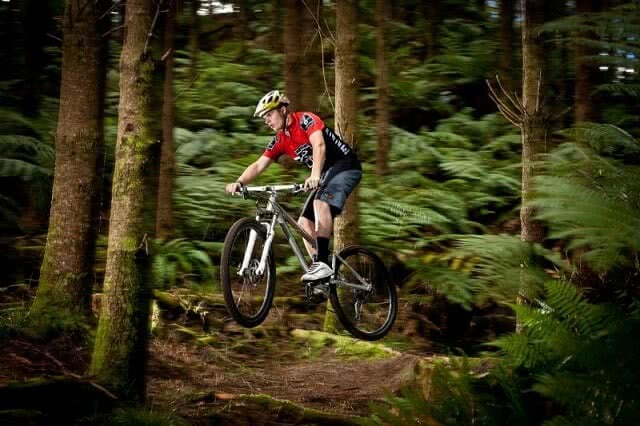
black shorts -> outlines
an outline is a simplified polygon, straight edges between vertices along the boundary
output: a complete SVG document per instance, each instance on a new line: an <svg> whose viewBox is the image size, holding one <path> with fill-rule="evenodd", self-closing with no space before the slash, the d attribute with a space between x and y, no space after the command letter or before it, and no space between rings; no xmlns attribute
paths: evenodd
<svg viewBox="0 0 640 426"><path fill-rule="evenodd" d="M321 180L320 185L318 189L310 193L303 207L301 215L311 221L315 221L313 201L319 199L329 204L331 211L332 217L339 215L342 211L348 197L360 181L362 176L362 171L358 169L349 169L339 172L335 175L331 173L331 168L323 175L329 177L328 181Z"/></svg>

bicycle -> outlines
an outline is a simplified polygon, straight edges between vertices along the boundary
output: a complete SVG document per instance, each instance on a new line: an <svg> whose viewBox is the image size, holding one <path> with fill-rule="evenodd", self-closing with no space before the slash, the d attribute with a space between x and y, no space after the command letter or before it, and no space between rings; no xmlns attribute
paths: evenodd
<svg viewBox="0 0 640 426"><path fill-rule="evenodd" d="M278 202L278 195L285 193L299 194L304 187L298 184L249 187L242 185L240 193L244 199L254 198L256 202L256 216L239 219L231 227L226 236L222 253L220 273L225 303L232 318L241 325L250 328L261 324L267 317L272 305L276 281L276 268L272 246L277 224L279 224L303 271L307 271L308 263L291 229L315 246L315 241ZM312 299L319 293L323 296L327 295L340 322L352 336L365 340L377 340L386 335L394 323L397 312L397 297L395 288L389 281L387 271L381 259L373 251L361 246L351 246L331 255L332 276L322 281L304 283L306 297Z"/></svg>

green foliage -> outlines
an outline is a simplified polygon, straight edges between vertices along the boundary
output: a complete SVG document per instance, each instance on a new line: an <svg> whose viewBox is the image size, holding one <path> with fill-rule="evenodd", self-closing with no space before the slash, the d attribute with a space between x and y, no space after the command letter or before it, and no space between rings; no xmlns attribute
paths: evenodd
<svg viewBox="0 0 640 426"><path fill-rule="evenodd" d="M594 125L576 129L568 134L576 138L576 142L565 143L544 159L545 174L536 180L536 200L533 204L541 210L538 216L549 224L551 230L550 237L568 241L567 249L585 249L584 259L597 271L606 271L618 266L634 267L640 247L640 222L638 218L640 214L640 144L626 132L612 126Z"/></svg>
<svg viewBox="0 0 640 426"><path fill-rule="evenodd" d="M464 111L439 124L435 132L410 133L397 128L392 128L392 146L390 154L392 173L382 181L376 180L371 169L366 168L361 186L361 221L362 233L367 243L405 252L410 256L430 245L440 245L454 234L467 233L485 229L482 224L502 219L496 212L510 214L515 205L519 188L519 170L513 166L515 152L505 153L505 145L509 146L513 140L507 135L501 133L509 129L493 115L475 121L468 112ZM495 143L494 138L503 138L501 143ZM366 144L363 155L368 156Z"/></svg>
<svg viewBox="0 0 640 426"><path fill-rule="evenodd" d="M28 181L36 179L39 175L49 177L52 175L53 151L52 147L44 144L33 137L17 135L0 135L0 178L15 177ZM49 167L42 167L43 164Z"/></svg>
<svg viewBox="0 0 640 426"><path fill-rule="evenodd" d="M19 217L18 213L24 202L23 197L16 193L15 186L19 182L33 194L33 199L40 208L45 208L49 200L50 189L52 182L54 159L54 149L51 145L40 138L38 128L47 122L46 116L36 121L29 119L13 111L2 109L0 113L0 129L4 132L0 136L0 219L6 227L15 227Z"/></svg>
<svg viewBox="0 0 640 426"><path fill-rule="evenodd" d="M15 337L17 335L22 335L27 327L28 309L26 306L13 307L0 309L0 339Z"/></svg>
<svg viewBox="0 0 640 426"><path fill-rule="evenodd" d="M142 408L125 408L121 409L118 409L111 418L104 423L105 425L114 426L118 425L139 426L181 426L189 424L185 420L172 413L155 411Z"/></svg>
<svg viewBox="0 0 640 426"><path fill-rule="evenodd" d="M528 369L534 378L532 389L563 406L565 414L553 419L552 425L584 418L591 418L602 424L626 424L640 413L640 402L632 397L640 392L640 370L637 364L640 349L628 343L635 341L640 335L640 311L636 308L627 311L610 305L592 304L584 300L573 285L559 281L551 281L545 285L546 299L537 301L533 306L519 306L515 307L523 327L521 333L498 339L494 344L502 350L505 362L513 366Z"/></svg>
<svg viewBox="0 0 640 426"><path fill-rule="evenodd" d="M384 403L372 403L372 414L364 423L370 425L422 425L426 424L465 425L529 424L522 408L518 403L503 407L499 398L508 399L509 381L500 369L496 369L496 374L488 374L479 370L477 366L473 367L467 358L453 358L443 361L437 361L426 375L422 375L417 383L402 389L398 395L387 395Z"/></svg>
<svg viewBox="0 0 640 426"><path fill-rule="evenodd" d="M182 238L165 241L156 241L153 259L153 272L155 279L155 285L160 288L180 286L187 286L191 284L211 284L217 277L216 269L212 262L212 257L218 257L222 247L221 243L197 241L191 241Z"/></svg>
<svg viewBox="0 0 640 426"><path fill-rule="evenodd" d="M256 81L256 75L276 76L280 74L281 56L264 50L254 49L248 52L243 63L236 60L239 51L228 42L211 54L203 52L199 54L197 71L194 79L188 52L178 52L176 59L176 126L193 129L212 128L226 132L255 131L259 122L251 118L257 100L267 91L276 86L272 80Z"/></svg>

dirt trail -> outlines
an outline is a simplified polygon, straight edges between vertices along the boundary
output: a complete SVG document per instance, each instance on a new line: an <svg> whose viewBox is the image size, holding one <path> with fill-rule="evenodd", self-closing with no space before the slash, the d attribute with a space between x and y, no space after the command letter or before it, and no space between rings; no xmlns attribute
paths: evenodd
<svg viewBox="0 0 640 426"><path fill-rule="evenodd" d="M172 411L194 423L199 423L220 410L240 395L269 395L273 398L287 400L306 407L346 415L368 415L370 401L382 400L386 391L397 391L410 377L418 357L401 354L388 359L368 360L350 360L335 354L333 349L327 348L315 354L311 360L294 355L301 352L297 342L280 342L277 349L264 351L257 356L244 356L207 347L197 347L172 343L168 341L155 341L151 349L148 389L153 405L164 410Z"/></svg>

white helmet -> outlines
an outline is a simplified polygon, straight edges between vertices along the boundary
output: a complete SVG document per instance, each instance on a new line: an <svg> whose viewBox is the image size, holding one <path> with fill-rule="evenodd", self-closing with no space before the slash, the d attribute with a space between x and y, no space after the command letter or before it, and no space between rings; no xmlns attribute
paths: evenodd
<svg viewBox="0 0 640 426"><path fill-rule="evenodd" d="M257 105L254 113L254 117L258 116L262 118L266 113L279 107L283 105L285 106L289 104L289 101L283 93L281 93L277 90L272 90L265 95L261 98Z"/></svg>

